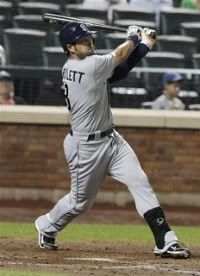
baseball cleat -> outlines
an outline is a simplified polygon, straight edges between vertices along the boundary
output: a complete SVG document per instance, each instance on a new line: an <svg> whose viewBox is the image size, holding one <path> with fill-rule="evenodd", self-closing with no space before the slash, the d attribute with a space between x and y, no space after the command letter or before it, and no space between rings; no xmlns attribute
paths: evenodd
<svg viewBox="0 0 200 276"><path fill-rule="evenodd" d="M157 246L154 248L154 252L155 256L159 256L163 258L168 257L176 258L180 258L185 259L190 257L191 255L191 253L189 249L183 247L177 242L175 242L175 243L171 245L166 249L166 247L165 245L164 249L158 249Z"/></svg>
<svg viewBox="0 0 200 276"><path fill-rule="evenodd" d="M38 244L40 248L50 250L57 250L57 245L55 243L55 238L49 237L41 233L38 228L37 221L36 219L35 223L35 227L38 232Z"/></svg>

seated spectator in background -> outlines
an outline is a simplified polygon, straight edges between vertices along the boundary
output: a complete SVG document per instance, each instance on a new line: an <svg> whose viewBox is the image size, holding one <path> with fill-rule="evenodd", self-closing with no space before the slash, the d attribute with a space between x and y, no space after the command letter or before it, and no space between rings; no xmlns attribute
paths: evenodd
<svg viewBox="0 0 200 276"><path fill-rule="evenodd" d="M196 9L200 9L200 0L182 0L180 6L181 8Z"/></svg>
<svg viewBox="0 0 200 276"><path fill-rule="evenodd" d="M158 28L160 24L160 14L161 10L165 9L166 8L172 8L173 6L173 0L129 0L129 5L134 9L143 9L152 12L154 12L156 16L156 24Z"/></svg>
<svg viewBox="0 0 200 276"><path fill-rule="evenodd" d="M4 71L0 71L0 105L21 105L26 104L23 98L14 96L14 84L12 76L8 72Z"/></svg>
<svg viewBox="0 0 200 276"><path fill-rule="evenodd" d="M183 102L178 98L177 99L177 95L180 90L180 82L182 81L182 77L180 74L174 73L165 73L163 76L163 80L164 90L162 95L155 99L152 103L152 109L163 110L184 110L185 108L185 106Z"/></svg>

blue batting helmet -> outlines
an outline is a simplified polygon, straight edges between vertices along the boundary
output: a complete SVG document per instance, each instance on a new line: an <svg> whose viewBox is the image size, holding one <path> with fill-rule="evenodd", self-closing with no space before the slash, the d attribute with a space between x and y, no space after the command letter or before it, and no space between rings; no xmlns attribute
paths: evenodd
<svg viewBox="0 0 200 276"><path fill-rule="evenodd" d="M59 34L60 42L65 52L67 50L66 45L67 44L75 43L76 42L86 37L96 33L96 31L92 31L88 29L87 25L86 25L82 23L74 22L69 22L71 23L67 23L61 30Z"/></svg>

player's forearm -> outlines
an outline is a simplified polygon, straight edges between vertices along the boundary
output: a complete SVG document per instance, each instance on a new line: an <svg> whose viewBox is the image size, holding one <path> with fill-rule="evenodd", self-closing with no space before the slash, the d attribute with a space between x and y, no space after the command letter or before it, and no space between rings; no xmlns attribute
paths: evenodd
<svg viewBox="0 0 200 276"><path fill-rule="evenodd" d="M115 57L117 65L118 64L122 64L130 55L136 46L137 45L138 37L136 34L135 37L131 39L128 40L116 48L112 53Z"/></svg>
<svg viewBox="0 0 200 276"><path fill-rule="evenodd" d="M135 65L149 52L149 47L148 49L147 45L140 43L136 48L130 55L125 62L121 64L116 67L112 76L109 80L110 83L112 83L122 79L125 78Z"/></svg>
<svg viewBox="0 0 200 276"><path fill-rule="evenodd" d="M147 54L150 50L147 45L146 45L142 43L140 43L134 51L128 58L125 62L127 65L129 71L131 71L134 66Z"/></svg>

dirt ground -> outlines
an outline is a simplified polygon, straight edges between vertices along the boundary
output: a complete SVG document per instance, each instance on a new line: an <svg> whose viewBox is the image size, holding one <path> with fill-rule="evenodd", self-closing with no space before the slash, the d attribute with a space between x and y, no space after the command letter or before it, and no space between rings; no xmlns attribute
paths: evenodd
<svg viewBox="0 0 200 276"><path fill-rule="evenodd" d="M200 244L192 248L192 258L185 260L178 260L156 257L152 253L152 247L148 245L125 243L119 243L107 242L104 244L101 242L73 242L59 241L59 250L55 251L44 251L38 248L35 240L15 239L1 238L0 245L0 269L9 267L14 270L38 270L51 271L57 274L57 272L63 272L71 276L77 275L80 276L111 276L115 275L124 276L128 276L132 275L137 276L157 276L162 274L163 276L180 275L200 275ZM113 206L99 206L95 205L90 211L76 219L74 222L79 223L108 223L131 224L141 224L145 222L138 216L133 207L120 208ZM10 221L33 222L37 216L48 211L53 205L48 202L39 203L35 202L0 202L0 221ZM199 208L189 208L184 207L174 208L165 206L164 208L169 222L175 225L200 225L199 212Z"/></svg>

